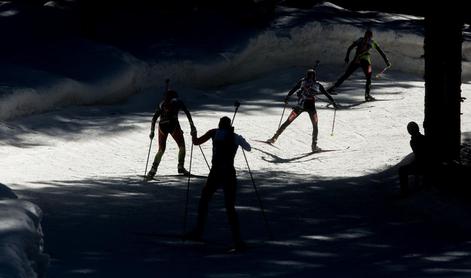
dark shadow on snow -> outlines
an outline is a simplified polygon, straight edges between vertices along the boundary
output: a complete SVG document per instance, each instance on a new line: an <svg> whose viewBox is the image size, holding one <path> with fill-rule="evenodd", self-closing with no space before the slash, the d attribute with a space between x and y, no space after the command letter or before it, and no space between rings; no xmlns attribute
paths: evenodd
<svg viewBox="0 0 471 278"><path fill-rule="evenodd" d="M17 194L38 204L44 212L45 251L53 257L48 277L125 277L186 276L199 277L241 275L283 277L341 276L356 277L397 277L401 276L434 277L466 275L468 262L471 258L470 232L459 225L459 221L466 222L466 217L457 220L447 218L449 208L438 202L430 204L426 198L398 198L397 166L380 172L352 178L334 178L294 174L288 171L273 172L268 169L253 172L275 240L269 241L250 179L245 171L239 171L238 209L243 237L255 248L241 255L226 255L223 246L231 244L221 193L216 194L211 203L205 239L216 244L200 245L189 244L171 238L142 236L137 233L181 234L187 178L163 177L157 182L143 183L140 177L112 177L108 178L38 182L44 188L17 190ZM190 228L194 223L197 203L204 180L196 179L191 182L188 222ZM471 208L467 204L464 211L471 212Z"/></svg>

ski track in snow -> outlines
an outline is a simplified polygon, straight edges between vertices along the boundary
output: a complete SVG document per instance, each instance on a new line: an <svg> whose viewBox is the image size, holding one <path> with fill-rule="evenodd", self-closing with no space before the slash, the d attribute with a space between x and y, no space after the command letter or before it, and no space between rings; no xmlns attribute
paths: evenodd
<svg viewBox="0 0 471 278"><path fill-rule="evenodd" d="M45 251L51 256L50 277L121 277L190 276L194 277L307 276L318 274L361 276L365 273L380 275L443 273L464 273L462 262L470 259L470 246L448 241L443 235L444 231L421 219L409 218L393 211L395 206L394 195L398 191L395 165L411 152L405 124L412 120L421 124L423 117L423 81L398 81L391 72L385 74L392 80L374 80L373 94L378 98L394 100L363 103L353 108L337 110L334 136L330 135L334 110L325 108L325 103L318 102L319 126L319 146L332 152L308 154L311 140L311 125L306 114L301 115L279 138L274 147L254 140L266 140L276 131L282 110L281 100L292 81L273 88L272 95L266 95L267 81L276 79L276 73L253 81L205 92L180 88L181 96L191 109L199 134L217 126L219 117L233 114L232 100L239 99L242 104L235 119L236 132L244 136L254 148L247 156L263 200L275 239L268 242L260 213L243 157L239 150L236 160L239 177L238 207L243 236L254 248L244 255L226 255L223 249L231 243L220 192L216 194L211 205L205 238L214 243L203 246L182 243L177 240L139 236L139 232L180 234L187 178L170 176L176 174L177 146L170 138L155 182L143 183L139 176L143 175L149 143L148 136L152 111L138 111L135 100L118 106L76 107L66 111L57 111L10 121L0 128L9 130L12 137L0 138L1 167L3 171L3 181L24 198L38 204L44 212ZM345 82L346 89L334 97L340 103L347 104L363 101L363 84L354 80ZM193 226L199 193L205 179L193 178L191 182L188 228ZM199 149L194 147L192 172L200 176L209 173ZM470 105L468 101L463 104L462 131L471 131ZM187 149L186 167L189 162L189 127L183 112L180 119L185 134ZM287 74L295 81L302 69L291 69ZM209 160L211 155L210 143L201 146ZM463 84L464 96L471 90L470 84ZM154 141L151 159L158 149Z"/></svg>

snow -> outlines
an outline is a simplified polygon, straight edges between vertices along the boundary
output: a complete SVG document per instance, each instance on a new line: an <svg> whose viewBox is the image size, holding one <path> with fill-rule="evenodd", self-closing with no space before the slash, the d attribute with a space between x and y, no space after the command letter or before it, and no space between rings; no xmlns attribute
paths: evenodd
<svg viewBox="0 0 471 278"><path fill-rule="evenodd" d="M85 42L63 44L57 56L66 61L39 71L29 64L11 65L0 70L11 81L1 87L0 112L0 146L2 182L9 185L21 199L0 200L0 277L34 277L34 271L41 273L48 259L42 252L41 221L44 232L45 252L51 255L49 277L180 277L319 276L425 276L431 273L443 275L466 275L471 252L468 239L453 223L430 220L404 210L392 196L398 192L397 167L411 151L406 126L409 121L423 122L424 88L421 59L423 37L412 17L379 13L362 15L326 3L306 13L291 10L291 19L283 15L287 10L278 11L279 17L269 29L256 35L233 49L222 51L205 62L201 60L144 62L117 49ZM254 248L246 254L229 256L222 251L231 243L220 193L211 203L205 238L210 242L207 246L197 246L167 237L150 237L146 233L181 234L186 178L175 177L177 165L177 147L171 138L157 174L159 181L147 183L142 182L149 145L148 135L153 111L163 92L163 80L167 77L190 109L199 134L215 127L222 116L232 117L234 100L239 100L242 104L235 118L235 131L245 137L253 147L247 156L275 238L268 240L244 158L239 152L235 160L239 181L238 208L243 236ZM346 47L364 31L365 25L375 21L385 22L385 26L373 25L375 36L391 60L393 67L380 79L374 79L372 93L380 101L363 103L364 80L360 70L343 84L335 98L338 103L352 107L336 111L335 131L331 135L334 110L327 107L321 95L317 104L319 119L319 146L331 152L310 155L311 126L306 115L301 115L280 137L274 147L258 142L272 136L278 126L286 93L315 60L322 60L317 76L326 87L345 70L341 65ZM199 194L205 179L193 178L190 186L189 226L193 226ZM193 148L192 173L204 176L209 172L199 148ZM470 101L462 104L462 132L471 132ZM463 97L471 92L469 62L463 62ZM190 151L189 124L182 113L180 121L185 134L188 168ZM75 44L78 56L69 57L64 49ZM375 73L383 66L380 57L373 56ZM207 158L211 156L211 145L206 144L201 147ZM470 43L466 40L463 45L464 56L469 55ZM150 157L156 154L157 144L154 140ZM313 15L329 15L312 22ZM78 67L66 67L72 59ZM407 20L412 20L413 26L404 27ZM15 196L6 188L4 196ZM5 234L13 228L17 232Z"/></svg>
<svg viewBox="0 0 471 278"><path fill-rule="evenodd" d="M20 278L43 277L45 273L48 263L48 256L43 253L43 236L40 223L42 215L41 210L35 205L27 201L17 199L16 195L5 185L0 184L0 277L5 278Z"/></svg>

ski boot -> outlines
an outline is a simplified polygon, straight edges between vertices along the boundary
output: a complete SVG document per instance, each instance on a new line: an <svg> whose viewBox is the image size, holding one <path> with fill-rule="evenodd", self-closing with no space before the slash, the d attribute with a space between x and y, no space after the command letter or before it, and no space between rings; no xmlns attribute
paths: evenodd
<svg viewBox="0 0 471 278"><path fill-rule="evenodd" d="M318 147L316 143L312 143L311 148L312 153L320 152L322 149Z"/></svg>
<svg viewBox="0 0 471 278"><path fill-rule="evenodd" d="M276 141L277 139L274 135L273 137L267 140L266 143L270 144L274 144Z"/></svg>
<svg viewBox="0 0 471 278"><path fill-rule="evenodd" d="M190 172L186 170L183 166L179 167L178 168L178 173L184 176L189 176L190 174Z"/></svg>
<svg viewBox="0 0 471 278"><path fill-rule="evenodd" d="M144 179L146 182L152 180L154 177L156 173L157 169L155 168L151 168L151 169L148 173L144 178Z"/></svg>
<svg viewBox="0 0 471 278"><path fill-rule="evenodd" d="M366 95L365 96L365 101L372 101L376 100L374 97L368 94Z"/></svg>

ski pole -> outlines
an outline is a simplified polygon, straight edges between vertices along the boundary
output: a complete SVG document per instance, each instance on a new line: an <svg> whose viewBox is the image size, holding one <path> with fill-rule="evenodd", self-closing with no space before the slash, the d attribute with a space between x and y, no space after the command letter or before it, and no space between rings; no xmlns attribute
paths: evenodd
<svg viewBox="0 0 471 278"><path fill-rule="evenodd" d="M279 122L278 129L278 131L282 123L283 118L287 104L288 103L285 103L283 109L281 117Z"/></svg>
<svg viewBox="0 0 471 278"><path fill-rule="evenodd" d="M186 232L187 220L188 208L189 198L190 182L191 178L192 162L193 146L193 142L191 145L190 154L189 171L187 185L185 200L184 216L183 223L183 234L184 236Z"/></svg>
<svg viewBox="0 0 471 278"><path fill-rule="evenodd" d="M151 150L152 142L153 139L150 139L149 149L148 152L146 164L144 176L144 180L145 178L146 174L147 176L147 171L149 159Z"/></svg>
<svg viewBox="0 0 471 278"><path fill-rule="evenodd" d="M270 240L274 239L273 238L271 230L268 223L262 201L259 194L249 165L244 149L242 147L242 152L246 163L249 174L251 178L252 184L253 185L256 196L259 203L262 214L264 221L269 237ZM231 125L233 124L233 121L236 114L240 105L240 104L237 100L234 104L235 108L236 107Z"/></svg>
<svg viewBox="0 0 471 278"><path fill-rule="evenodd" d="M262 201L257 189L251 170L244 150L243 148L242 151L244 158L246 162L249 174L250 175L253 186L261 211L265 226L270 240L274 239L269 225L266 217L265 212Z"/></svg>
<svg viewBox="0 0 471 278"><path fill-rule="evenodd" d="M336 112L337 108L334 108L334 113L332 126L331 135L332 136L334 135L334 131L336 116Z"/></svg>
<svg viewBox="0 0 471 278"><path fill-rule="evenodd" d="M201 146L199 144L198 146L201 152L205 162L208 168L208 170L210 170L210 166L203 151Z"/></svg>
<svg viewBox="0 0 471 278"><path fill-rule="evenodd" d="M240 102L236 100L234 103L235 110L233 116L233 117L231 121L231 125L233 125L233 124L235 117L240 105Z"/></svg>
<svg viewBox="0 0 471 278"><path fill-rule="evenodd" d="M377 74L375 76L376 79L379 79L383 73L384 74L390 67L391 66L387 66Z"/></svg>

